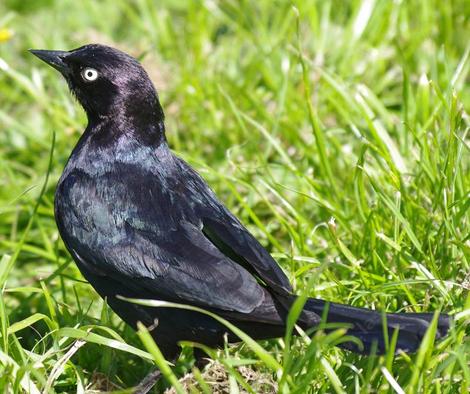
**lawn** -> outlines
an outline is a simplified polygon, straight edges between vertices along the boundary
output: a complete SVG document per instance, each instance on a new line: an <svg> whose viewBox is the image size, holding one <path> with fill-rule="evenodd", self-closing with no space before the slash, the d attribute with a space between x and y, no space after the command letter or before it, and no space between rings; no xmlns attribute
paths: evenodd
<svg viewBox="0 0 470 394"><path fill-rule="evenodd" d="M470 2L465 0L239 1L122 0L106 1L2 0L0 6L0 391L7 393L40 393L129 392L156 365L162 365L144 331L137 335L110 310L80 274L59 237L53 215L54 188L71 151L85 127L86 117L58 73L28 53L26 49L71 49L93 41L115 46L141 59L155 84L166 113L167 135L171 147L197 169L226 204L273 255L290 278L298 294L387 311L445 311L453 316L453 326L446 340L434 341L432 328L416 355L359 356L332 346L344 339L342 329L329 334L318 330L311 334L260 342L258 348L248 339L220 350L204 349L213 361L204 371L193 366L192 344L184 344L182 356L159 383L158 393L173 384L173 392L330 393L467 393L470 386L470 131Z"/></svg>

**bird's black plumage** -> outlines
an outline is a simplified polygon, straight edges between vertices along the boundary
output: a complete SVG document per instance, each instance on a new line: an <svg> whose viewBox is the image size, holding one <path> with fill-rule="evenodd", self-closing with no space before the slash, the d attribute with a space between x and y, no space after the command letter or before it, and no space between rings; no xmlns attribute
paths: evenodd
<svg viewBox="0 0 470 394"><path fill-rule="evenodd" d="M222 343L226 329L207 316L180 309L144 307L129 303L115 296L165 300L194 305L212 310L231 321L257 339L284 335L286 314L295 298L287 277L269 254L238 220L217 198L201 177L187 164L171 152L165 139L164 118L157 94L146 72L134 58L115 49L100 45L89 45L70 51L31 51L63 74L73 92L86 111L89 123L73 152L60 179L55 196L55 216L62 239L85 277L121 318L134 327L139 320L153 329L152 334L166 356L175 357L178 351L177 341L190 340L216 346ZM382 315L378 312L336 304L329 304L328 321L350 323L349 332L361 339L367 352L376 341L380 352L384 350ZM399 327L398 349L415 352L431 319L432 314L388 314L387 319L388 330ZM320 323L325 301L309 299L298 322L306 329ZM448 317L440 316L438 335L444 335L448 327ZM359 350L352 344L348 344L352 350Z"/></svg>

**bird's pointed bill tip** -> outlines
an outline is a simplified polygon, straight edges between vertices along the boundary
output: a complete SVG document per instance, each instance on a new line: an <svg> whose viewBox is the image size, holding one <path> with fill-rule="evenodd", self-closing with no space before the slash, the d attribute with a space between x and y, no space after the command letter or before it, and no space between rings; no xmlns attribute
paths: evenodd
<svg viewBox="0 0 470 394"><path fill-rule="evenodd" d="M28 51L43 61L59 71L63 73L67 71L67 66L63 59L67 56L68 52L67 51L53 50L29 49Z"/></svg>

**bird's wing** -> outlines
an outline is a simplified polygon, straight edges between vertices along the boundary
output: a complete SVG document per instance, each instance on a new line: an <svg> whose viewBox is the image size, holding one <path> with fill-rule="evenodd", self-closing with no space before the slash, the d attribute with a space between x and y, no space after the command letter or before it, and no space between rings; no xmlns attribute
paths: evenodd
<svg viewBox="0 0 470 394"><path fill-rule="evenodd" d="M247 269L268 287L282 294L292 294L292 289L289 280L277 263L266 250L242 224L227 210L223 209L220 214L211 216L207 215L202 217L203 227L203 231L206 237L220 250L226 255Z"/></svg>
<svg viewBox="0 0 470 394"><path fill-rule="evenodd" d="M124 288L116 290L116 294L145 294L146 298L164 299L184 303L188 303L230 311L249 313L263 302L265 291L249 271L223 254L204 234L194 215L192 204L184 199L190 198L186 193L188 189L184 186L178 191L154 178L155 174L146 173L137 166L117 172L110 171L91 177L84 173L70 173L60 186L57 205L59 226L65 242L79 264L86 265L87 269L102 276L105 281L107 276L119 281ZM197 196L192 196L193 200L198 200Z"/></svg>
<svg viewBox="0 0 470 394"><path fill-rule="evenodd" d="M292 287L287 277L278 264L261 244L219 200L201 177L188 165L180 159L181 172L185 174L186 178L193 179L192 186L193 190L189 194L197 193L205 197L197 200L194 207L195 213L202 223L202 230L207 238L224 254L247 269L269 288L281 294L292 294Z"/></svg>

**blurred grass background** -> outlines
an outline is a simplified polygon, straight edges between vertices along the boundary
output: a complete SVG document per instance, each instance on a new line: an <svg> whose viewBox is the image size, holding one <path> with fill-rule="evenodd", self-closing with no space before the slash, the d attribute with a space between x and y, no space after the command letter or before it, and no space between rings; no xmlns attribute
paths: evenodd
<svg viewBox="0 0 470 394"><path fill-rule="evenodd" d="M172 372L179 378L192 371L175 390L243 392L348 393L390 392L405 393L467 393L470 386L470 342L467 335L470 316L470 229L469 82L470 2L462 0L247 1L149 1L3 0L0 4L0 280L0 388L7 392L85 392L130 390L153 368L147 346L111 312L82 278L60 241L53 217L53 192L65 163L87 120L58 74L28 54L27 49L70 49L92 42L110 44L141 59L157 87L167 118L167 136L173 149L198 169L227 205L277 258L299 293L307 290L310 296L388 311L433 311L439 308L454 315L455 325L448 338L436 344L429 337L415 356L360 357L330 346L341 339L342 332L268 341L261 343L280 366L276 369L246 344L230 346L218 352L207 351L218 362L204 372L193 368L189 344ZM57 135L52 158L49 162L53 131ZM169 386L162 380L158 392ZM50 181L41 193L48 172Z"/></svg>

